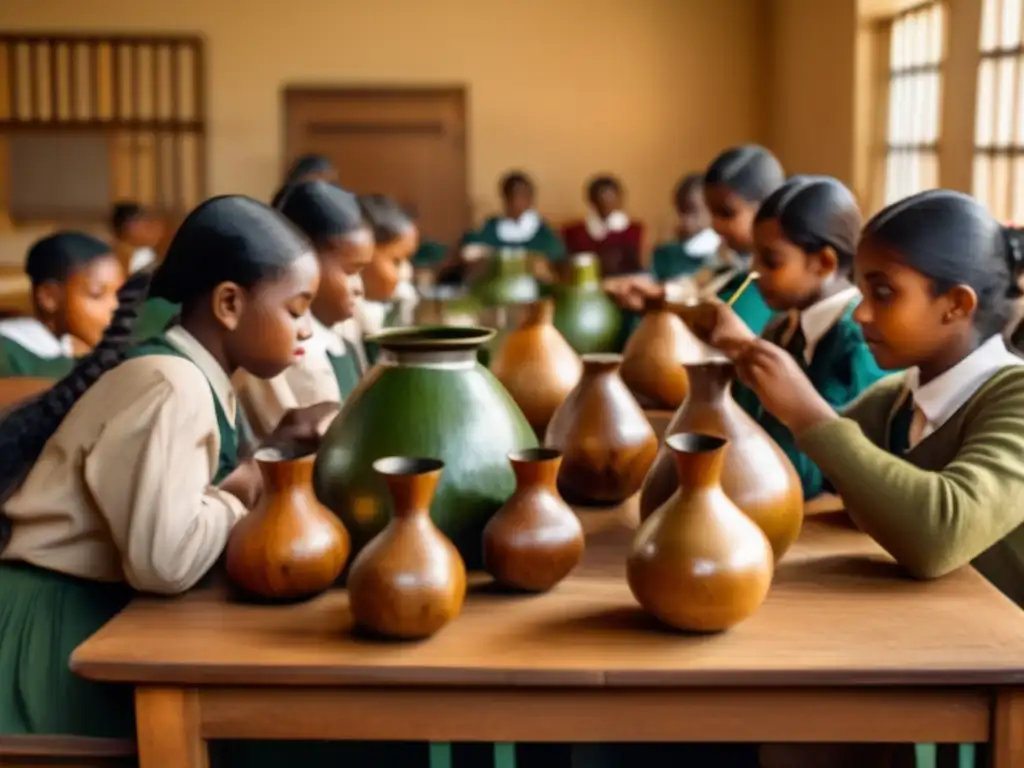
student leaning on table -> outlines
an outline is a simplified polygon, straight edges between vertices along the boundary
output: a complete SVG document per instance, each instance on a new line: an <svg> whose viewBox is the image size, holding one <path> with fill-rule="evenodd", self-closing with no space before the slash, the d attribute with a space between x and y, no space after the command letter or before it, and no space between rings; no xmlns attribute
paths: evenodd
<svg viewBox="0 0 1024 768"><path fill-rule="evenodd" d="M251 199L234 196L211 199L191 213L175 236L165 260L152 278L151 293L182 305L181 322L142 346L132 347L134 311L145 296L149 274L134 275L120 293L122 303L100 345L44 397L0 421L0 491L5 499L6 545L0 554L0 734L20 733L124 736L133 734L131 691L90 682L72 675L67 664L72 650L126 604L136 591L170 595L190 589L209 571L221 554L232 527L256 501L262 483L253 461L238 461L235 403L228 376L239 367L261 376L273 377L293 361L296 347L309 335L308 311L319 281L318 264L309 244L269 208ZM288 416L275 435L281 439L310 436L323 408Z"/></svg>
<svg viewBox="0 0 1024 768"><path fill-rule="evenodd" d="M372 258L374 251L373 233L363 219L357 197L326 181L306 181L293 186L279 201L278 210L310 240L316 252L320 269L319 287L311 306L311 334L292 365L277 377L265 379L244 372L234 381L250 421L261 435L270 433L287 410L327 402L339 403L353 391L360 378L360 362L355 344L331 329L354 316L358 275Z"/></svg>
<svg viewBox="0 0 1024 768"><path fill-rule="evenodd" d="M792 355L766 340L751 340L736 316L720 305L713 341L735 359L740 379L757 394L762 405L794 434L797 445L819 466L857 526L878 542L912 577L935 579L969 563L1019 605L1024 601L1024 364L1006 345L1001 334L1015 296L1022 259L1020 231L1003 228L973 198L951 191L933 189L889 206L867 223L855 256L855 271L863 299L853 314L881 368L906 370L875 383L840 414L818 393ZM793 746L781 764L803 766L815 750Z"/></svg>

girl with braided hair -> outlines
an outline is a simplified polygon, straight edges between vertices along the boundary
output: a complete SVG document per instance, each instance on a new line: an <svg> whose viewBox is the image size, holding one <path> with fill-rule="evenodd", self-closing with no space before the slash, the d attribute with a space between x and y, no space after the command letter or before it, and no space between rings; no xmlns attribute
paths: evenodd
<svg viewBox="0 0 1024 768"><path fill-rule="evenodd" d="M0 478L6 534L0 557L0 734L25 733L124 736L134 733L131 691L78 678L67 668L70 652L140 592L170 595L190 589L209 571L222 553L230 531L259 497L259 475L252 461L239 461L236 403L229 376L238 369L273 378L292 363L310 333L309 310L319 283L318 263L309 243L277 213L250 198L229 195L204 202L186 218L156 273L134 275L122 288L113 321L97 347L49 391L0 420ZM180 321L161 335L134 347L134 318L148 291L150 295L181 306ZM273 438L311 438L323 408L286 416Z"/></svg>

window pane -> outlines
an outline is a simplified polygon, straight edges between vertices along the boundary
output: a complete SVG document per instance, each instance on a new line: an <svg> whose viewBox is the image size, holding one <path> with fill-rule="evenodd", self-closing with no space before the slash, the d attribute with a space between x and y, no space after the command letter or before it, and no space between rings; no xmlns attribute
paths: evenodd
<svg viewBox="0 0 1024 768"><path fill-rule="evenodd" d="M891 34L888 136L889 152L885 166L886 175L885 186L887 201L892 201L938 184L938 156L934 149L940 139L941 72L919 71L923 67L940 67L944 52L944 3L937 2L894 20Z"/></svg>
<svg viewBox="0 0 1024 768"><path fill-rule="evenodd" d="M979 154L975 156L973 176L973 188L974 196L984 205L991 207L989 198L990 178L990 162L988 156Z"/></svg>
<svg viewBox="0 0 1024 768"><path fill-rule="evenodd" d="M1004 220L1010 218L1010 208L1009 203L1011 159L1007 156L998 156L992 159L989 194L990 204L990 210L997 219Z"/></svg>
<svg viewBox="0 0 1024 768"><path fill-rule="evenodd" d="M1002 15L1000 42L1002 48L1014 48L1020 43L1020 36L1022 5L1021 0L1002 0Z"/></svg>
<svg viewBox="0 0 1024 768"><path fill-rule="evenodd" d="M1016 74L1016 62L1013 58L1005 57L997 60L996 90L997 96L997 109L995 125L995 143L999 146L1008 146L1011 142L1014 105L1014 94L1016 90L1015 78Z"/></svg>
<svg viewBox="0 0 1024 768"><path fill-rule="evenodd" d="M978 97L976 123L976 144L980 146L987 146L993 143L994 137L995 91L996 61L992 59L983 59L979 69Z"/></svg>
<svg viewBox="0 0 1024 768"><path fill-rule="evenodd" d="M1000 0L984 0L982 22L980 47L983 52L998 47L999 35Z"/></svg>

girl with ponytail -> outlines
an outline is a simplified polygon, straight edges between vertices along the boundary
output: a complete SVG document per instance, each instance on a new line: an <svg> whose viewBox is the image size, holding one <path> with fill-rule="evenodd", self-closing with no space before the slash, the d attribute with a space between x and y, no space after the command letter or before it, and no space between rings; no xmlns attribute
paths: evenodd
<svg viewBox="0 0 1024 768"><path fill-rule="evenodd" d="M753 269L758 272L757 287L768 307L777 314L761 336L789 353L823 399L835 408L843 407L883 375L852 315L862 296L851 282L853 261L862 221L857 201L851 191L833 177L795 176L770 195L759 208L754 221ZM824 489L821 471L797 446L790 431L763 406L751 389L738 385L735 392L737 401L770 435L787 454L800 476L805 497L812 498ZM733 343L754 338L744 321L727 304L716 304L716 321L710 344L723 337Z"/></svg>
<svg viewBox="0 0 1024 768"><path fill-rule="evenodd" d="M932 190L908 198L881 211L865 225L854 259L855 275L863 298L853 314L879 366L899 371L871 387L840 413L815 389L793 356L767 340L748 341L731 347L741 379L756 393L762 405L781 422L843 500L850 517L912 575L924 579L937 578L970 563L1019 605L1024 603L1024 453L1024 361L1008 349L1002 335L1014 299L1022 260L1019 231L1004 228L972 197L948 190Z"/></svg>
<svg viewBox="0 0 1024 768"><path fill-rule="evenodd" d="M232 528L260 494L259 475L251 462L238 462L235 400L229 377L238 369L271 378L290 365L309 332L309 312L320 274L310 244L275 212L253 200L232 195L206 201L186 218L150 284L150 295L181 306L180 322L141 346L132 347L134 315L146 294L147 274L134 275L122 288L114 320L96 349L51 390L0 421L0 482L8 536L0 557L0 734L23 733L129 736L133 733L131 691L87 682L69 672L68 659L73 648L120 610L137 591L168 595L183 592L198 582L220 557ZM274 437L308 437L322 412L289 416Z"/></svg>

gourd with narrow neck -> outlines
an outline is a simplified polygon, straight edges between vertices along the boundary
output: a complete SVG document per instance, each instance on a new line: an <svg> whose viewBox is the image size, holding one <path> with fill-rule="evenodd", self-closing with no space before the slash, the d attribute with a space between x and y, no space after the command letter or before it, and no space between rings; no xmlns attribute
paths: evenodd
<svg viewBox="0 0 1024 768"><path fill-rule="evenodd" d="M676 434L697 432L729 439L729 449L725 456L722 474L722 487L727 496L764 531L772 545L776 559L780 558L796 539L802 526L804 501L800 481L792 464L782 450L756 422L733 399L731 391L735 370L730 362L717 360L684 366L691 389L665 431L666 438ZM640 515L643 520L669 498L678 486L671 450L663 446L642 485L640 503Z"/></svg>
<svg viewBox="0 0 1024 768"><path fill-rule="evenodd" d="M620 310L601 288L599 263L593 254L577 254L571 258L566 268L564 281L552 288L556 303L554 325L578 353L583 354L616 351L620 345L620 336L623 320Z"/></svg>

